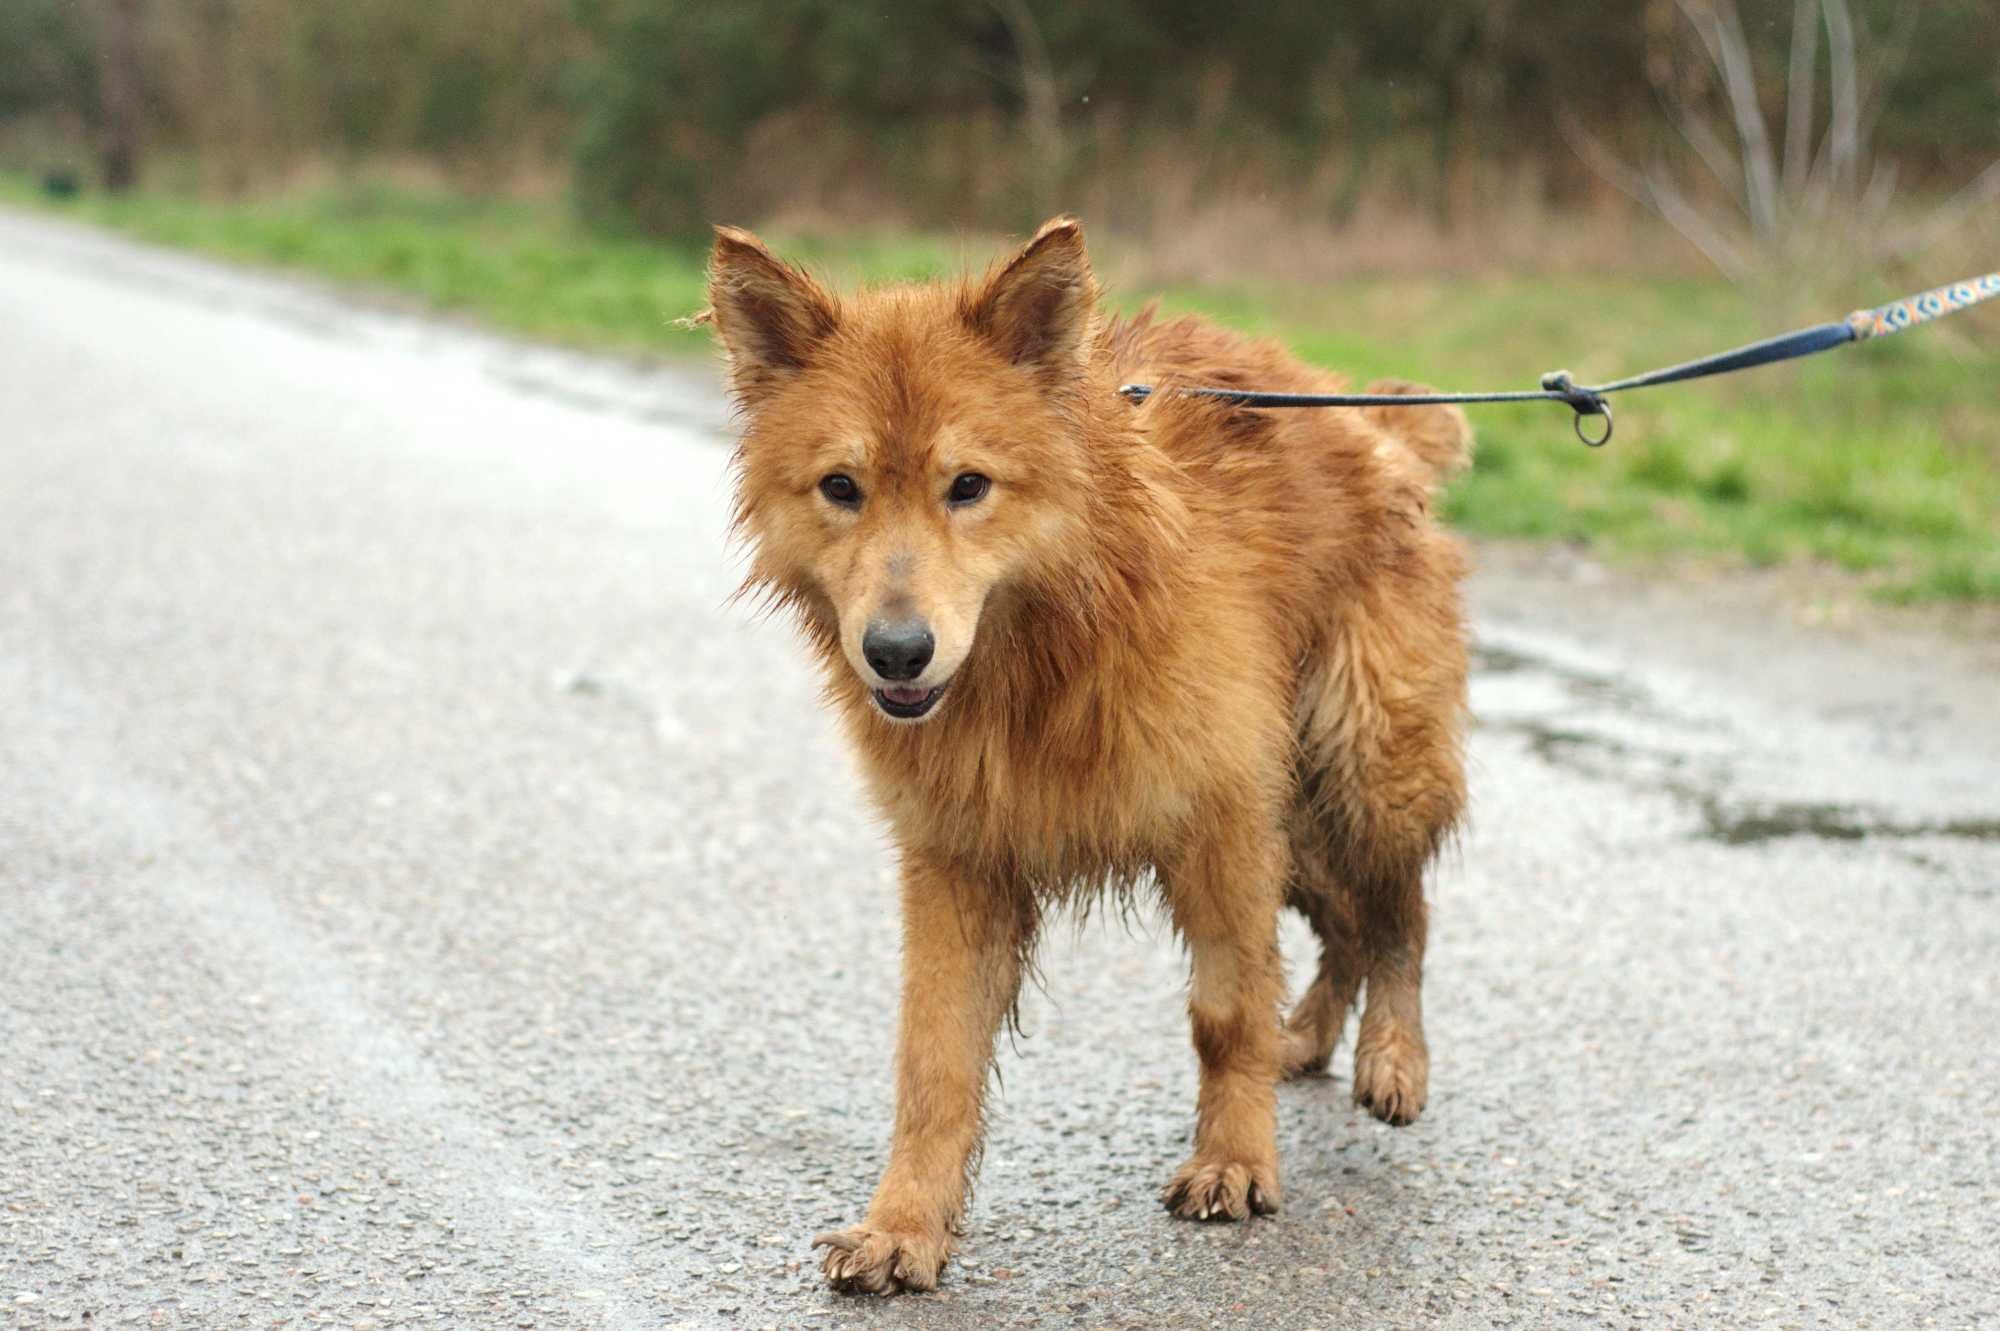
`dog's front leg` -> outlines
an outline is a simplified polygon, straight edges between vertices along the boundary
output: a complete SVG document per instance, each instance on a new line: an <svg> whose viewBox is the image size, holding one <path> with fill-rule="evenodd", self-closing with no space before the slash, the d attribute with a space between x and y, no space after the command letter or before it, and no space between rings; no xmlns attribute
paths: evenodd
<svg viewBox="0 0 2000 1331"><path fill-rule="evenodd" d="M902 889L904 922L903 990L897 1060L897 1107L890 1159L863 1224L815 1239L829 1249L822 1270L833 1287L842 1291L883 1293L934 1288L952 1245L980 1136L982 1107L997 1029L1017 997L1023 951L1031 940L1035 912L1028 898L911 854L905 858Z"/></svg>
<svg viewBox="0 0 2000 1331"><path fill-rule="evenodd" d="M1275 937L1286 851L1275 832L1248 810L1215 819L1215 834L1162 867L1170 905L1191 954L1190 1018L1200 1075L1194 1153L1163 1188L1162 1202L1178 1216L1200 1219L1237 1219L1278 1210L1280 1195L1276 1153L1276 1083L1280 1065L1280 1029L1276 1009L1282 994L1282 969Z"/></svg>

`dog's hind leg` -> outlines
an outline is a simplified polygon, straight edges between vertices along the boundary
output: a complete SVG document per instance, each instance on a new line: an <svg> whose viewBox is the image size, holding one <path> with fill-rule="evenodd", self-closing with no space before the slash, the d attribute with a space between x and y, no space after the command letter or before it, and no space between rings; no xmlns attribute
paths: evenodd
<svg viewBox="0 0 2000 1331"><path fill-rule="evenodd" d="M1286 902L1305 917L1316 933L1321 951L1315 975L1284 1023L1281 1051L1281 1074L1289 1079L1324 1074L1340 1039L1366 974L1367 954L1361 943L1350 894L1333 876L1302 809L1294 824L1293 866Z"/></svg>
<svg viewBox="0 0 2000 1331"><path fill-rule="evenodd" d="M1427 1098L1428 1056L1422 1021L1421 984L1426 925L1421 869L1386 879L1346 879L1327 864L1325 848L1307 844L1295 830L1293 879L1288 887L1288 903L1305 915L1319 937L1321 952L1317 973L1285 1023L1281 1057L1284 1076L1298 1077L1324 1073L1365 982L1366 1000L1355 1048L1353 1089L1355 1101L1383 1120L1399 1126L1415 1121Z"/></svg>
<svg viewBox="0 0 2000 1331"><path fill-rule="evenodd" d="M1307 996L1298 1049L1303 1054L1331 1053L1324 1029L1335 1011L1332 1000L1352 995L1356 979L1366 984L1366 997L1354 1053L1354 1099L1377 1117L1398 1126L1414 1121L1428 1098L1428 1055L1420 990L1427 934L1424 872L1461 817L1465 799L1461 743L1466 663L1453 607L1448 601L1429 616L1373 619L1358 605L1329 635L1324 656L1301 679L1300 737L1301 777L1293 836L1298 882L1320 869L1314 855L1299 853L1301 842L1324 857L1324 886L1307 909L1333 959L1325 992Z"/></svg>
<svg viewBox="0 0 2000 1331"><path fill-rule="evenodd" d="M1428 1049L1423 1026L1421 992L1423 961L1427 929L1420 873L1397 885L1375 887L1376 901L1361 903L1370 919L1364 936L1368 939L1367 994L1355 1047L1353 1101L1384 1121L1399 1127L1414 1122L1425 1106L1428 1092ZM1402 899L1384 902L1380 897L1391 894Z"/></svg>

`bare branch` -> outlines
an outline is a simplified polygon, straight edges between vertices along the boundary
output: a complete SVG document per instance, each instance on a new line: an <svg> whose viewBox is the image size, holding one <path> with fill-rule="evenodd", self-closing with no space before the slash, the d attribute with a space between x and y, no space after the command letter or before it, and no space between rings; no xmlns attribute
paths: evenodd
<svg viewBox="0 0 2000 1331"><path fill-rule="evenodd" d="M1680 9L1695 27L1723 79L1727 99L1742 147L1741 162L1746 196L1753 226L1761 237L1776 237L1779 227L1776 193L1776 174L1765 120L1758 100L1753 64L1734 0L1710 0L1698 5L1689 0L1676 0Z"/></svg>
<svg viewBox="0 0 2000 1331"><path fill-rule="evenodd" d="M1724 57L1719 40L1712 29L1713 13L1710 0L1675 0L1676 5L1704 45L1712 65L1720 71L1724 65Z"/></svg>
<svg viewBox="0 0 2000 1331"><path fill-rule="evenodd" d="M1891 35L1885 38L1870 37L1865 54L1872 56L1872 68L1866 71L1856 97L1860 108L1860 122L1856 131L1856 182L1858 186L1860 170L1873 160L1873 145L1877 128L1888 109L1889 94L1910 53L1915 22L1913 11L1903 10L1898 13Z"/></svg>
<svg viewBox="0 0 2000 1331"><path fill-rule="evenodd" d="M1763 113L1759 101L1751 55L1734 0L1717 0L1715 7L1717 24L1727 61L1725 68L1729 97L1742 141L1745 175L1754 220L1762 236L1776 237L1779 227L1775 164Z"/></svg>
<svg viewBox="0 0 2000 1331"><path fill-rule="evenodd" d="M1596 174L1615 189L1643 205L1650 206L1650 193L1643 175L1630 167L1584 127L1580 120L1573 112L1565 111L1559 119L1559 129L1572 151Z"/></svg>
<svg viewBox="0 0 2000 1331"><path fill-rule="evenodd" d="M1872 62L1864 83L1864 101L1872 100L1878 103L1886 101L1888 90L1901 75L1914 48L1918 5L1894 9L1889 33L1883 36L1871 35L1867 44Z"/></svg>
<svg viewBox="0 0 2000 1331"><path fill-rule="evenodd" d="M1743 173L1736 157L1705 117L1691 105L1677 104L1669 108L1674 116L1676 128L1715 178L1729 193L1739 209L1748 216L1750 210L1743 183Z"/></svg>
<svg viewBox="0 0 2000 1331"><path fill-rule="evenodd" d="M1569 146L1590 169L1612 187L1662 218L1724 275L1736 281L1748 274L1749 265L1742 248L1727 238L1694 209L1658 168L1643 174L1629 166L1584 127L1575 114L1566 112L1559 120L1559 128Z"/></svg>
<svg viewBox="0 0 2000 1331"><path fill-rule="evenodd" d="M1996 160L1921 223L1893 236L1882 247L1883 254L1892 257L1901 257L1918 252L1932 244L1969 218L2000 200L2000 160Z"/></svg>
<svg viewBox="0 0 2000 1331"><path fill-rule="evenodd" d="M1858 203L1855 219L1860 226L1872 226L1880 222L1894 202L1896 182L1899 172L1896 162L1876 159L1869 182Z"/></svg>
<svg viewBox="0 0 2000 1331"><path fill-rule="evenodd" d="M1881 31L1857 25L1851 0L1794 0L1782 164L1776 158L1758 93L1756 69L1736 0L1673 0L1717 75L1726 107L1710 108L1705 93L1676 92L1655 81L1662 107L1688 148L1671 162L1687 179L1690 155L1713 175L1748 221L1747 230L1710 191L1685 194L1668 162L1658 160L1643 172L1632 169L1565 115L1561 126L1574 151L1602 178L1662 218L1724 274L1740 279L1760 264L1776 264L1795 274L1814 264L1851 264L1863 257L1897 257L1928 246L1953 228L2000 203L2000 161L1993 164L1920 224L1896 229L1897 164L1876 157L1871 147L1885 104L1917 30L1917 6L1898 7ZM1819 46L1822 25L1826 36L1830 113L1823 128L1816 124ZM1734 140L1721 127L1724 110L1733 117Z"/></svg>
<svg viewBox="0 0 2000 1331"><path fill-rule="evenodd" d="M1823 221L1830 207L1833 189L1831 164L1833 135L1830 127L1822 136L1809 171L1805 202L1806 215L1815 223Z"/></svg>
<svg viewBox="0 0 2000 1331"><path fill-rule="evenodd" d="M137 183L144 114L144 32L146 0L98 0L90 12L97 24L98 40L97 62L101 157L104 183L108 191L121 192Z"/></svg>
<svg viewBox="0 0 2000 1331"><path fill-rule="evenodd" d="M1645 176L1651 203L1660 216L1732 281L1739 281L1748 275L1751 266L1742 248L1730 240L1704 218L1680 193L1663 171L1655 169Z"/></svg>
<svg viewBox="0 0 2000 1331"><path fill-rule="evenodd" d="M1007 28L1019 62L1019 75L1028 134L1036 165L1041 191L1047 194L1061 168L1061 92L1048 47L1040 28L1024 0L989 0ZM1037 201L1036 207L1051 206L1046 198Z"/></svg>
<svg viewBox="0 0 2000 1331"><path fill-rule="evenodd" d="M1787 196L1795 200L1804 193L1810 169L1817 56L1819 0L1796 0L1788 77L1788 98L1786 118L1786 144L1783 185Z"/></svg>
<svg viewBox="0 0 2000 1331"><path fill-rule="evenodd" d="M1859 154L1859 89L1852 18L1846 0L1822 0L1829 41L1830 83L1832 109L1828 140L1829 146L1830 192L1837 197L1851 197L1855 184Z"/></svg>

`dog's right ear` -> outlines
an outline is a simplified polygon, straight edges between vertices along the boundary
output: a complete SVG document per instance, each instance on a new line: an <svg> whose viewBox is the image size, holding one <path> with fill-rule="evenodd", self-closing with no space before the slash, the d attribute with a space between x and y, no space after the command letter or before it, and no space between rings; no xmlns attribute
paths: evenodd
<svg viewBox="0 0 2000 1331"><path fill-rule="evenodd" d="M755 235L740 229L717 226L709 270L709 318L716 326L728 355L730 381L736 397L745 408L754 408L805 367L818 344L831 334L839 321L835 301L804 273L778 260Z"/></svg>

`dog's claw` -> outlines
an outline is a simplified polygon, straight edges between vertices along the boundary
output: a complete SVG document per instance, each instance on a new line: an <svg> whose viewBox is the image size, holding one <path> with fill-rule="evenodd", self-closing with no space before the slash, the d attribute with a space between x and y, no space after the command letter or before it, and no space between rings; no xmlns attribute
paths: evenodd
<svg viewBox="0 0 2000 1331"><path fill-rule="evenodd" d="M823 1234L813 1239L813 1247L829 1249L822 1261L822 1271L829 1285L836 1291L851 1294L890 1295L905 1291L933 1290L951 1251L947 1236L877 1230L860 1227Z"/></svg>
<svg viewBox="0 0 2000 1331"><path fill-rule="evenodd" d="M1189 1161L1161 1192L1161 1201L1168 1210L1186 1219L1202 1221L1244 1220L1254 1215L1272 1214L1278 1210L1278 1190L1274 1165L1210 1165Z"/></svg>
<svg viewBox="0 0 2000 1331"><path fill-rule="evenodd" d="M1387 1124L1399 1127L1414 1123L1426 1106L1429 1057L1420 1037L1399 1036L1361 1042L1355 1056L1353 1102Z"/></svg>

